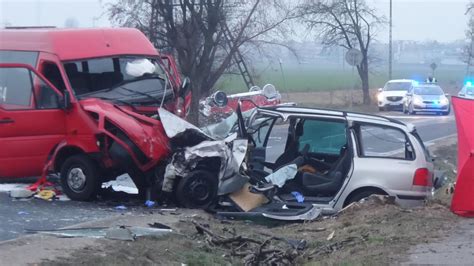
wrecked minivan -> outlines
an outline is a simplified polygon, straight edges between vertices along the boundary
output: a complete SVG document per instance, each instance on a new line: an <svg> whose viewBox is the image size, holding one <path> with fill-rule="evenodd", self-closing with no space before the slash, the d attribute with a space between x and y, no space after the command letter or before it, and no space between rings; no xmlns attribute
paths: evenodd
<svg viewBox="0 0 474 266"><path fill-rule="evenodd" d="M218 206L237 205L237 209L245 211L250 209L241 207L249 204L255 207L267 202L291 204L296 203L308 203L321 209L323 213L333 213L352 203L374 194L393 196L400 205L409 206L420 204L431 195L433 183L433 163L428 152L413 126L386 117L330 110L303 108L291 106L276 106L274 107L258 107L244 114L238 111L219 125L214 125L208 133L219 132L215 137L219 137L228 148L201 149L204 142L192 143L175 151L170 168L178 169L177 174L184 173L175 188L176 196L182 204L188 207L207 207L213 204ZM243 163L236 167L229 163L230 153L235 154L234 158L240 158L236 163ZM264 194L265 198L254 201L255 194ZM245 193L244 199L234 200L236 196ZM245 154L240 154L243 146L242 139L245 144ZM183 133L179 136L185 139L187 134ZM234 166L229 172L229 164ZM230 187L225 183L234 183ZM194 134L188 131L188 136Z"/></svg>
<svg viewBox="0 0 474 266"><path fill-rule="evenodd" d="M148 39L137 29L8 29L0 31L0 147L0 178L15 178L41 176L44 182L47 172L60 173L63 192L72 199L85 200L93 198L97 193L102 183L128 172L142 195L153 186L155 176L160 170L160 162L168 156L169 150L168 139L159 120L152 116L160 106L180 115L186 112L181 107L188 97L187 88L188 80L181 81L171 76L162 59Z"/></svg>

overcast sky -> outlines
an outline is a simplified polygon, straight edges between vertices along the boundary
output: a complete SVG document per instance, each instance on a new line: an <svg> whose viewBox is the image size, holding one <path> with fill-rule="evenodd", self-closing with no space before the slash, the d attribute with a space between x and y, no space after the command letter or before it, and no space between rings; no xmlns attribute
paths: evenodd
<svg viewBox="0 0 474 266"><path fill-rule="evenodd" d="M464 13L469 0L393 0L393 37L397 40L436 40L442 42L463 39L468 18ZM29 26L34 25L63 27L68 19L76 23L80 27L105 26L111 26L107 17L104 13L106 4L113 0L0 0L0 25L3 26L7 23L13 26ZM389 10L389 0L366 0L382 14L388 18ZM377 38L385 43L388 39L388 29L379 33Z"/></svg>

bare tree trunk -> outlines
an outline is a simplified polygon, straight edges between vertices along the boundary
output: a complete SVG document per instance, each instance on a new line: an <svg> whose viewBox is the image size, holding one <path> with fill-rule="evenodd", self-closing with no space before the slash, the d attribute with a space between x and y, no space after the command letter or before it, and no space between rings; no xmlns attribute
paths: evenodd
<svg viewBox="0 0 474 266"><path fill-rule="evenodd" d="M367 54L363 52L363 59L360 65L357 67L359 76L361 80L362 85L363 97L363 104L367 105L371 103L370 94L369 87L370 89L369 78L369 74L368 61Z"/></svg>

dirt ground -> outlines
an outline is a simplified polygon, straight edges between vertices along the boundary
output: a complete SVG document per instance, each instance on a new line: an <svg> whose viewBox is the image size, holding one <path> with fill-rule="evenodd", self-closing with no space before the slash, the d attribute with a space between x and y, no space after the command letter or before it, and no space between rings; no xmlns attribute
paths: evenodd
<svg viewBox="0 0 474 266"><path fill-rule="evenodd" d="M170 219L162 218L176 233L159 238L143 237L131 242L101 239L95 247L85 247L75 250L68 256L40 262L44 265L173 265L208 265L245 264L252 265L276 262L281 265L290 264L384 264L400 263L406 260L408 250L415 245L432 242L447 236L456 226L461 219L450 212L449 207L450 195L446 195L444 187L436 195L436 199L419 208L403 209L391 203L390 198L372 197L347 209L335 216L319 218L315 221L304 223L282 224L268 224L255 222L223 220L202 211L195 211L190 216L190 210L180 210L172 223ZM454 175L456 145L454 140L431 148L434 154L445 159L437 161L436 168L448 171L451 179ZM196 225L205 229L197 230Z"/></svg>
<svg viewBox="0 0 474 266"><path fill-rule="evenodd" d="M73 252L71 256L42 262L42 265L149 265L153 264L166 265L208 265L245 264L256 253L263 242L270 241L262 248L263 252L274 250L288 254L287 259L279 262L291 264L343 264L347 263L366 264L394 263L404 260L403 254L413 245L431 241L449 232L458 218L451 214L447 207L436 203L430 203L425 206L413 209L402 209L386 200L374 197L362 203L357 204L336 216L323 218L313 222L278 225L265 225L251 222L220 220L203 212L198 212L198 216L185 218L185 210L177 223L169 224L178 233L159 238L144 237L132 242L105 240L99 240L102 245L82 248ZM219 244L206 234L199 234L193 221L212 231L214 235L226 238L247 238L260 242L252 247L252 243L243 241L226 244ZM291 247L286 241L301 243L300 249ZM265 257L261 256L260 263L271 254Z"/></svg>

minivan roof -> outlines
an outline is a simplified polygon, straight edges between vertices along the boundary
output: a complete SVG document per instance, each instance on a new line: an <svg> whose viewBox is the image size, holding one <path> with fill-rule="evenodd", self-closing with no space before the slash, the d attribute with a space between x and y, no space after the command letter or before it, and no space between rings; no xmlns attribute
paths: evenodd
<svg viewBox="0 0 474 266"><path fill-rule="evenodd" d="M29 29L4 29L0 30L0 50L33 51L40 51L55 54L63 61L120 55L143 55L158 56L157 51L143 33L136 29L130 28L105 28L83 29L54 29L50 28L36 29L33 28Z"/></svg>

